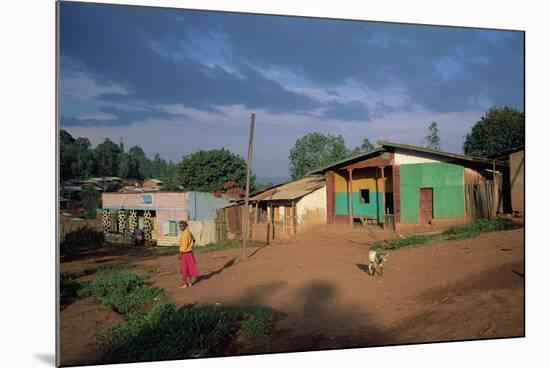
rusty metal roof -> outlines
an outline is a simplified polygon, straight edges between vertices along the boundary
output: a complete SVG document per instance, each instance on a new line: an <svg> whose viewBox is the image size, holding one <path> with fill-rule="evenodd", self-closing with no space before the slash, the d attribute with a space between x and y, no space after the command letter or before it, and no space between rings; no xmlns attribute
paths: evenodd
<svg viewBox="0 0 550 368"><path fill-rule="evenodd" d="M256 202L261 201L294 200L302 197L318 189L322 188L325 184L325 178L321 176L314 176L312 177L308 177L295 181L273 187L262 192L250 198L250 201L254 201Z"/></svg>

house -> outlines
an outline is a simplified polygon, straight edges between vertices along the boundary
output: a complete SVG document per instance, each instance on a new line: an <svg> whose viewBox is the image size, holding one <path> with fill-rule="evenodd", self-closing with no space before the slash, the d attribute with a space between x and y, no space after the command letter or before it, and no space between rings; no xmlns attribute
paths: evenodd
<svg viewBox="0 0 550 368"><path fill-rule="evenodd" d="M270 239L281 238L288 238L297 233L320 224L326 224L326 192L325 177L308 177L295 181L275 186L251 197L250 202L254 210L254 219L252 229L252 238L266 239L261 235L256 235L257 231L262 235L261 226L270 227L269 235Z"/></svg>
<svg viewBox="0 0 550 368"><path fill-rule="evenodd" d="M188 221L190 229L195 237L197 246L216 241L215 234L215 226L216 210L229 204L228 199L216 197L210 193L194 192L164 192L154 191L139 193L103 193L102 197L104 230L107 239L120 240L120 234L127 234L131 236L137 227L145 231L145 238L150 242L155 242L159 245L177 245L179 232L178 221L183 220Z"/></svg>
<svg viewBox="0 0 550 368"><path fill-rule="evenodd" d="M503 202L504 206L504 213L512 212L518 215L524 215L524 206L525 188L524 184L525 180L525 159L524 146L520 146L515 148L508 150L499 153L488 157L490 159L496 159L508 162L508 168L505 172L504 184L508 184L504 188Z"/></svg>
<svg viewBox="0 0 550 368"><path fill-rule="evenodd" d="M253 240L268 243L272 240L286 239L291 238L294 234L302 232L322 224L326 224L326 200L325 179L322 175L314 177L307 177L296 181L280 184L266 189L251 196L249 200L249 210L250 238ZM244 223L243 219L246 211L242 200L225 207L218 212L217 229L220 238L242 238Z"/></svg>
<svg viewBox="0 0 550 368"><path fill-rule="evenodd" d="M450 153L409 145L381 141L381 146L363 154L357 155L312 171L310 174L325 174L326 188L327 224L365 222L371 222L392 228L410 224L430 224L440 222L462 220L469 218L486 217L496 213L495 203L492 199L497 197L501 191L502 171L505 166L502 162Z"/></svg>
<svg viewBox="0 0 550 368"><path fill-rule="evenodd" d="M155 179L148 179L143 182L142 185L143 188L148 188L152 189L159 190L163 183L161 180Z"/></svg>

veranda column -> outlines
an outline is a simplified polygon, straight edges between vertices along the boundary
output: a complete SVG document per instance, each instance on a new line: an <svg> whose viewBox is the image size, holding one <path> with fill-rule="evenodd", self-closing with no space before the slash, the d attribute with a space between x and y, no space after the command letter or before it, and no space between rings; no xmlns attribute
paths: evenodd
<svg viewBox="0 0 550 368"><path fill-rule="evenodd" d="M352 175L353 169L348 169L348 190L349 210L349 218L350 226L353 226L353 199L352 180Z"/></svg>

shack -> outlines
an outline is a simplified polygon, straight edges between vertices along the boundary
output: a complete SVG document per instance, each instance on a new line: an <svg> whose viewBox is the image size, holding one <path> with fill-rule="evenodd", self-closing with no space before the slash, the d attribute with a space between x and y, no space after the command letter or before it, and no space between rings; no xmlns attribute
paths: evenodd
<svg viewBox="0 0 550 368"><path fill-rule="evenodd" d="M388 142L380 142L380 147L312 171L310 174L324 174L326 181L327 224L359 222L363 224L373 223L392 228L410 224L431 224L439 222L462 220L469 218L489 217L496 214L498 202L492 198L498 198L502 190L502 172L507 165L499 161L467 156L403 144Z"/></svg>
<svg viewBox="0 0 550 368"><path fill-rule="evenodd" d="M215 226L216 210L230 204L225 197L215 197L212 193L192 192L152 192L148 193L102 193L103 219L103 227L106 240L116 242L130 242L136 229L142 229L147 243L163 246L177 245L179 230L178 221L183 220L188 221L190 229L195 237L197 245L203 245L217 241L215 234Z"/></svg>
<svg viewBox="0 0 550 368"><path fill-rule="evenodd" d="M273 240L288 239L294 235L320 225L326 224L326 191L325 178L321 176L314 176L274 186L252 196L249 201L250 205L247 212L242 201L226 207L218 212L218 232L220 237L230 238L242 238L244 218L248 212L250 228L250 236L252 240L268 243Z"/></svg>

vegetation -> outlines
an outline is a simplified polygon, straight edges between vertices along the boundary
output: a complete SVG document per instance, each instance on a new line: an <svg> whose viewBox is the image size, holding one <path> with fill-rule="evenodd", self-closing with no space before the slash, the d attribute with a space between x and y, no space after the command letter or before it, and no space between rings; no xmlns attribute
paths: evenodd
<svg viewBox="0 0 550 368"><path fill-rule="evenodd" d="M317 168L348 157L350 153L346 147L342 135L337 136L329 134L326 135L314 132L306 135L296 141L293 147L290 151L289 157L290 163L290 173L293 179L296 180L304 177L306 173Z"/></svg>
<svg viewBox="0 0 550 368"><path fill-rule="evenodd" d="M352 155L359 155L359 154L368 152L374 149L376 147L366 138L365 137L361 145L357 147L356 147L349 153Z"/></svg>
<svg viewBox="0 0 550 368"><path fill-rule="evenodd" d="M73 251L81 249L94 248L102 246L103 238L103 231L94 227L90 225L86 225L76 229L64 235L64 241L60 245L60 251L62 255L69 253Z"/></svg>
<svg viewBox="0 0 550 368"><path fill-rule="evenodd" d="M234 338L233 333L239 334L249 342L262 340L268 337L270 325L281 316L268 307L241 307L207 306L194 307L190 306L177 309L173 303L158 303L144 318L115 325L101 332L98 337L99 345L105 356L107 362L124 362L162 360L221 355L226 344Z"/></svg>
<svg viewBox="0 0 550 368"><path fill-rule="evenodd" d="M427 144L426 148L434 149L435 150L441 150L441 142L439 136L439 130L438 126L436 122L432 122L428 128L429 132L429 133L425 138L427 142Z"/></svg>
<svg viewBox="0 0 550 368"><path fill-rule="evenodd" d="M525 139L525 118L524 113L513 108L505 107L501 108L497 107L493 107L472 127L471 132L466 135L463 147L465 154L475 156L487 156L495 154L524 145Z"/></svg>
<svg viewBox="0 0 550 368"><path fill-rule="evenodd" d="M84 210L84 217L90 219L95 219L97 216L97 208L101 207L101 198L100 193L96 190L94 186L90 185L84 185L81 192L82 203Z"/></svg>
<svg viewBox="0 0 550 368"><path fill-rule="evenodd" d="M182 162L177 165L176 172L176 183L184 188L184 190L192 190L208 192L214 192L223 188L225 182L236 182L240 187L244 188L246 184L246 161L241 157L225 149L215 149L206 151L203 150L184 156ZM251 176L251 191L254 188L255 176Z"/></svg>
<svg viewBox="0 0 550 368"><path fill-rule="evenodd" d="M474 222L465 225L453 226L442 233L447 236L446 240L450 240L474 237L483 232L498 231L508 230L514 228L514 224L510 219L500 218L494 219L479 219Z"/></svg>
<svg viewBox="0 0 550 368"><path fill-rule="evenodd" d="M128 319L133 319L141 317L144 313L144 309L150 304L159 300L164 295L164 291L158 288L150 287L141 276L132 273L124 272L108 272L99 276L81 287L78 293L79 296L94 296L100 298L102 304L112 307L117 312L123 315Z"/></svg>
<svg viewBox="0 0 550 368"><path fill-rule="evenodd" d="M80 283L76 280L68 273L65 272L60 274L60 303L61 309L65 308L69 304L73 302L76 298L78 294L77 294L80 287Z"/></svg>
<svg viewBox="0 0 550 368"><path fill-rule="evenodd" d="M445 240L456 240L475 237L484 232L509 230L515 228L516 226L510 219L500 218L496 218L494 219L480 219L464 225L453 226L446 230L442 234L426 235L417 235L406 238L405 239L377 242L370 246L371 249L381 249L385 250L401 248L401 247L425 244Z"/></svg>

